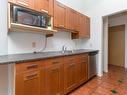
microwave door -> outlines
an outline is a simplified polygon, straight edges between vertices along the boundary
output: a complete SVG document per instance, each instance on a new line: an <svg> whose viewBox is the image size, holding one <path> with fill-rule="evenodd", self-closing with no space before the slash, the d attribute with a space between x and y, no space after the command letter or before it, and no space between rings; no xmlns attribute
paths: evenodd
<svg viewBox="0 0 127 95"><path fill-rule="evenodd" d="M46 28L47 24L47 17L42 14L42 15L36 12L30 11L32 10L26 9L21 7L13 6L13 17L12 15L13 19L12 17L14 23L22 24L32 26L41 27Z"/></svg>

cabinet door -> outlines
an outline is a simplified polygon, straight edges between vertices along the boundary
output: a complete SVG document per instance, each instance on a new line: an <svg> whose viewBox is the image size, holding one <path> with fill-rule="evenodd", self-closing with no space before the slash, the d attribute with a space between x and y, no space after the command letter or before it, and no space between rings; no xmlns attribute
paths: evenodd
<svg viewBox="0 0 127 95"><path fill-rule="evenodd" d="M44 66L42 69L41 67L40 74L40 92L41 90L40 94L41 93L40 95L46 95L46 70Z"/></svg>
<svg viewBox="0 0 127 95"><path fill-rule="evenodd" d="M88 77L88 63L86 62L82 62L77 65L79 65L78 68L78 73L79 83L78 81L79 85L87 81Z"/></svg>
<svg viewBox="0 0 127 95"><path fill-rule="evenodd" d="M35 9L38 11L48 13L49 15L53 15L53 5L54 1L53 3L54 0L37 0L35 3Z"/></svg>
<svg viewBox="0 0 127 95"><path fill-rule="evenodd" d="M77 12L76 11L75 18L75 30L79 32L80 32L81 25L80 20L81 14Z"/></svg>
<svg viewBox="0 0 127 95"><path fill-rule="evenodd" d="M34 9L34 0L16 0L16 4L20 5L21 6L27 7L33 9Z"/></svg>
<svg viewBox="0 0 127 95"><path fill-rule="evenodd" d="M85 37L86 33L85 35L86 28L84 15L80 15L80 28L79 37L81 38L85 38Z"/></svg>
<svg viewBox="0 0 127 95"><path fill-rule="evenodd" d="M90 18L88 17L86 17L86 36L89 37L90 37Z"/></svg>
<svg viewBox="0 0 127 95"><path fill-rule="evenodd" d="M64 6L64 5L60 3L55 0L54 3L54 27L61 28L66 28L65 24L66 26L66 6Z"/></svg>
<svg viewBox="0 0 127 95"><path fill-rule="evenodd" d="M74 30L75 28L75 19L76 21L75 16L76 16L75 11L70 8L67 8L66 16L67 14L66 19L66 25L67 29Z"/></svg>
<svg viewBox="0 0 127 95"><path fill-rule="evenodd" d="M63 70L63 66L61 65L53 65L55 66L48 67L46 73L46 84L47 88L46 86L47 91L47 95L62 95L62 91L63 93L62 89L63 85L62 87L62 80Z"/></svg>
<svg viewBox="0 0 127 95"><path fill-rule="evenodd" d="M69 62L65 63L64 72L64 79L65 77L64 81L64 85L65 89L64 87L65 93L66 94L72 90L76 87L77 78L76 74L77 76L77 64L76 63L72 61L67 61Z"/></svg>
<svg viewBox="0 0 127 95"><path fill-rule="evenodd" d="M30 72L20 73L16 75L16 95L40 95L40 72L38 71L32 71Z"/></svg>
<svg viewBox="0 0 127 95"><path fill-rule="evenodd" d="M89 38L90 36L90 19L87 17L83 15L81 15L80 20L80 26L81 24L79 35L80 38Z"/></svg>

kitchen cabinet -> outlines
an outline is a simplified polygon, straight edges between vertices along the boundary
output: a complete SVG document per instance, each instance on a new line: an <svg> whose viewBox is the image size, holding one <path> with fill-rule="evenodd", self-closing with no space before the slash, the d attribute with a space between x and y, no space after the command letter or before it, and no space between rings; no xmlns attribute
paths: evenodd
<svg viewBox="0 0 127 95"><path fill-rule="evenodd" d="M34 9L34 1L36 0L16 0L15 3L21 6L23 6L29 8Z"/></svg>
<svg viewBox="0 0 127 95"><path fill-rule="evenodd" d="M78 75L77 73L78 81L78 85L80 85L88 80L88 55L86 54L78 56L80 57L78 63L79 61L78 66Z"/></svg>
<svg viewBox="0 0 127 95"><path fill-rule="evenodd" d="M75 30L78 32L80 32L80 25L81 27L80 22L80 13L79 12L75 12Z"/></svg>
<svg viewBox="0 0 127 95"><path fill-rule="evenodd" d="M78 23L79 25L78 20L78 14L79 16L78 12L77 12L74 10L70 8L67 8L66 15L66 28L73 31L78 31L77 27L78 29Z"/></svg>
<svg viewBox="0 0 127 95"><path fill-rule="evenodd" d="M56 28L62 28L62 29L66 28L66 6L64 6L64 5L60 3L55 0L54 1L54 17L53 24L54 22L53 26Z"/></svg>
<svg viewBox="0 0 127 95"><path fill-rule="evenodd" d="M40 95L40 75L39 71L30 71L32 72L27 72L16 74L16 95Z"/></svg>
<svg viewBox="0 0 127 95"><path fill-rule="evenodd" d="M83 15L81 15L80 22L81 26L79 34L80 39L81 38L89 38L90 34L90 19L87 17Z"/></svg>
<svg viewBox="0 0 127 95"><path fill-rule="evenodd" d="M66 31L71 32L72 36L73 39L84 38L90 38L90 18L86 16L85 15L78 12L73 9L70 8L61 3L56 0L9 0L9 2L19 5L24 7L29 8L33 10L35 10L39 12L46 13L54 18L51 21L51 23L54 29L58 30L62 30Z"/></svg>
<svg viewBox="0 0 127 95"><path fill-rule="evenodd" d="M42 69L43 68L45 68L43 62L41 61L31 61L33 62L29 62L16 64L16 81L15 85L16 89L15 91L16 95L40 95L41 91L40 93L40 88L45 87L45 84L41 83L46 81L44 81L45 79L45 77L43 73L44 73ZM41 82L41 80L43 76L43 80ZM42 92L43 90L45 88L41 89Z"/></svg>
<svg viewBox="0 0 127 95"><path fill-rule="evenodd" d="M66 17L66 25L67 29L74 30L75 26L75 11L70 8L67 8Z"/></svg>
<svg viewBox="0 0 127 95"><path fill-rule="evenodd" d="M81 38L85 38L86 36L86 20L83 14L82 16L81 14L80 19L80 26L79 37Z"/></svg>
<svg viewBox="0 0 127 95"><path fill-rule="evenodd" d="M63 62L61 58L57 58L55 59L47 60L46 65L47 63L46 72L46 83L47 89L46 87L47 91L47 94L45 95L63 95L63 66L62 62Z"/></svg>
<svg viewBox="0 0 127 95"><path fill-rule="evenodd" d="M38 61L33 61L24 63L20 63L16 64L16 72L15 87L16 87L15 91L16 95L65 95L69 93L69 92L73 90L77 87L84 83L88 80L88 68L89 58L88 54L80 54L78 55L74 55L62 57L52 58L42 60Z"/></svg>
<svg viewBox="0 0 127 95"><path fill-rule="evenodd" d="M86 37L90 38L90 18L86 16Z"/></svg>
<svg viewBox="0 0 127 95"><path fill-rule="evenodd" d="M36 0L35 3L35 9L38 11L46 13L52 16L53 16L53 8L54 0Z"/></svg>
<svg viewBox="0 0 127 95"><path fill-rule="evenodd" d="M72 35L72 38L90 38L90 18L84 15L81 14L77 17L79 18L79 22L76 22L80 24L77 24L81 26L77 26L77 28L78 32Z"/></svg>
<svg viewBox="0 0 127 95"><path fill-rule="evenodd" d="M65 94L66 94L75 88L77 83L77 66L76 57L72 56L70 56L70 58L65 57L65 61L66 60L64 64L64 90Z"/></svg>
<svg viewBox="0 0 127 95"><path fill-rule="evenodd" d="M42 65L41 63L40 74L40 95L46 95L46 70L45 63L42 61L41 60Z"/></svg>

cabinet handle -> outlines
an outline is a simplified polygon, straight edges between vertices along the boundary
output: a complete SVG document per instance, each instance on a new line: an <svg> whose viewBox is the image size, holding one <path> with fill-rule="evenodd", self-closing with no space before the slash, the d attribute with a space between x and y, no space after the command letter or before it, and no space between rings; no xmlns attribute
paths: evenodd
<svg viewBox="0 0 127 95"><path fill-rule="evenodd" d="M58 26L64 28L64 25L60 25Z"/></svg>
<svg viewBox="0 0 127 95"><path fill-rule="evenodd" d="M83 64L87 64L87 62L82 62Z"/></svg>
<svg viewBox="0 0 127 95"><path fill-rule="evenodd" d="M28 6L28 4L23 2L17 1L18 3L23 5Z"/></svg>
<svg viewBox="0 0 127 95"><path fill-rule="evenodd" d="M51 62L54 64L58 64L60 62Z"/></svg>
<svg viewBox="0 0 127 95"><path fill-rule="evenodd" d="M48 11L46 10L41 9L42 12L48 13Z"/></svg>
<svg viewBox="0 0 127 95"><path fill-rule="evenodd" d="M71 62L75 60L73 59L68 60L71 61Z"/></svg>
<svg viewBox="0 0 127 95"><path fill-rule="evenodd" d="M31 64L33 65L29 65L28 64L27 69L37 68L39 66L36 64Z"/></svg>
<svg viewBox="0 0 127 95"><path fill-rule="evenodd" d="M25 78L25 80L30 80L37 77L39 75L37 73L33 73L35 74L27 75Z"/></svg>
<svg viewBox="0 0 127 95"><path fill-rule="evenodd" d="M68 66L72 67L76 65L75 64L71 64Z"/></svg>
<svg viewBox="0 0 127 95"><path fill-rule="evenodd" d="M55 68L51 70L54 72L58 71L58 68Z"/></svg>

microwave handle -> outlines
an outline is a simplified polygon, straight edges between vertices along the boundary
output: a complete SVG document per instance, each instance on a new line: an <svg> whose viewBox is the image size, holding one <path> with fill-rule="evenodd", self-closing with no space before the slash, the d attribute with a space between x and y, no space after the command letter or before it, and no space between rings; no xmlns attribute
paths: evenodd
<svg viewBox="0 0 127 95"><path fill-rule="evenodd" d="M17 1L17 3L27 6L28 6L28 4L23 2Z"/></svg>

